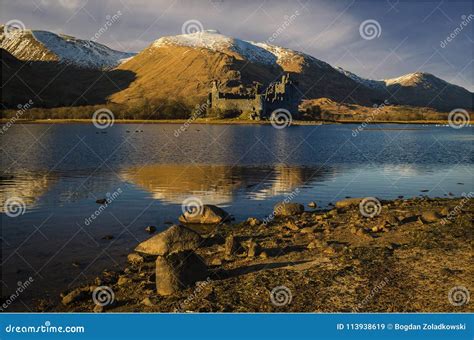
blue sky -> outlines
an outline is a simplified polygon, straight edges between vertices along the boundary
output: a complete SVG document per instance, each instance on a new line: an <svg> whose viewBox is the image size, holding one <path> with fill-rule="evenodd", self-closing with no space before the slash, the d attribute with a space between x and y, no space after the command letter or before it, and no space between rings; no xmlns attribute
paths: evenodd
<svg viewBox="0 0 474 340"><path fill-rule="evenodd" d="M142 0L88 0L2 0L0 10L0 21L4 23L14 19L21 20L27 28L49 30L89 39L107 22L106 18L120 12L120 18L100 36L98 41L118 50L139 51L161 36L181 34L183 25L188 20L198 20L204 29L216 29L225 34L246 40L266 41L278 31L274 44L302 51L336 66L340 66L361 76L373 79L391 78L415 71L427 72L474 91L473 34L474 19L463 25L463 19L474 13L472 1L353 1L257 1L204 0L200 1ZM365 20L375 20L381 28L373 39L365 40L358 29ZM440 46L443 41L460 26L464 26L446 46ZM293 16L293 20L288 25L288 18Z"/></svg>

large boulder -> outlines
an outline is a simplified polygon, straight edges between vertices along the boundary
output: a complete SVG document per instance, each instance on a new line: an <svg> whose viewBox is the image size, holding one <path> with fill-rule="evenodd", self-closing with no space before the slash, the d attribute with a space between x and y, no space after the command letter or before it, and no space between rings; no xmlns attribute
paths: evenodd
<svg viewBox="0 0 474 340"><path fill-rule="evenodd" d="M435 211L423 211L420 217L423 222L426 223L431 223L438 222L443 217L439 212Z"/></svg>
<svg viewBox="0 0 474 340"><path fill-rule="evenodd" d="M174 225L162 232L139 244L135 249L135 251L150 255L158 255L162 256L181 251L198 249L202 241L201 237L198 233L183 226L178 225Z"/></svg>
<svg viewBox="0 0 474 340"><path fill-rule="evenodd" d="M207 267L203 259L192 251L184 251L182 252L174 253L167 256L158 256L156 263L156 287L158 295L172 295L183 289L194 285L198 281L202 281L206 279L208 273L207 271Z"/></svg>
<svg viewBox="0 0 474 340"><path fill-rule="evenodd" d="M303 213L304 211L304 207L302 204L296 203L289 203L281 202L277 204L276 204L274 208L274 214L277 216L291 216Z"/></svg>
<svg viewBox="0 0 474 340"><path fill-rule="evenodd" d="M182 223L199 224L216 224L230 220L230 216L227 212L220 208L216 206L212 205L203 205L202 207L196 208L192 211L187 211L180 216L178 220Z"/></svg>
<svg viewBox="0 0 474 340"><path fill-rule="evenodd" d="M337 202L336 201L335 207L339 209L342 209L354 206L359 205L363 198L351 198L347 199L344 199Z"/></svg>

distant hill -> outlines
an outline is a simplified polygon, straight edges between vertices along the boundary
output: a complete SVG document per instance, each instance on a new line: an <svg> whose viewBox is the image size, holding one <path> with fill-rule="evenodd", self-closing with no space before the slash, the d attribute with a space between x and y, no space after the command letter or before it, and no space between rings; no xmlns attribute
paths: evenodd
<svg viewBox="0 0 474 340"><path fill-rule="evenodd" d="M371 80L362 78L348 71L338 68L338 70L362 85L372 89L392 104L408 105L422 107L430 107L445 111L449 111L456 108L461 108L472 109L473 105L473 93L459 86L447 82L431 74L422 72L410 73L396 78L380 80Z"/></svg>
<svg viewBox="0 0 474 340"><path fill-rule="evenodd" d="M344 122L366 122L366 123L383 121L387 122L422 121L439 122L445 124L448 120L448 113L438 111L428 107L420 107L405 105L395 105L387 104L375 105L371 107L345 103L339 103L327 98L317 98L319 99L304 100L300 106L304 119L309 120L322 120ZM474 112L468 109L467 111L471 121L474 119Z"/></svg>

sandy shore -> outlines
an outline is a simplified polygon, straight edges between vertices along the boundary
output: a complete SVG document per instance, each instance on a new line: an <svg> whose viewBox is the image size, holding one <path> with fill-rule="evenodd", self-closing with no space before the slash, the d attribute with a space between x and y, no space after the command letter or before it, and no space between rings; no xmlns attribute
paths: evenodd
<svg viewBox="0 0 474 340"><path fill-rule="evenodd" d="M90 295L99 286L107 286L113 292L114 302L99 309L108 312L356 312L474 312L473 303L456 306L447 298L454 287L465 287L472 290L474 286L474 268L472 264L473 227L472 222L473 207L468 198L442 199L417 198L405 200L381 201L381 212L372 218L362 216L358 202L329 210L310 209L299 215L276 218L266 224L251 218L244 223L213 226L188 226L201 234L207 241L195 252L204 259L209 268L208 278L171 296L158 296L155 289L155 256L144 256L141 263L130 263L120 272L106 271L92 282L87 282L74 290L82 292L65 304L58 301L43 304L43 310L73 312L90 312L97 308ZM238 242L241 250L230 256L225 254L225 240L231 233ZM248 254L248 242L256 242L259 248L255 254Z"/></svg>

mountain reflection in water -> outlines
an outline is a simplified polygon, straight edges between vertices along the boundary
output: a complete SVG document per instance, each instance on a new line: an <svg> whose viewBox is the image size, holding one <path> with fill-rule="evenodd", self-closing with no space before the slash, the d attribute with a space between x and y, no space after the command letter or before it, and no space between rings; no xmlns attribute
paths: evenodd
<svg viewBox="0 0 474 340"><path fill-rule="evenodd" d="M237 192L244 193L248 199L261 200L291 192L298 187L303 186L330 176L335 170L329 167L314 168L278 165L271 167L252 167L217 165L170 165L156 164L143 167L128 168L120 173L123 180L134 184L149 192L153 198L169 203L179 204L190 195L198 196L206 204L231 204Z"/></svg>

